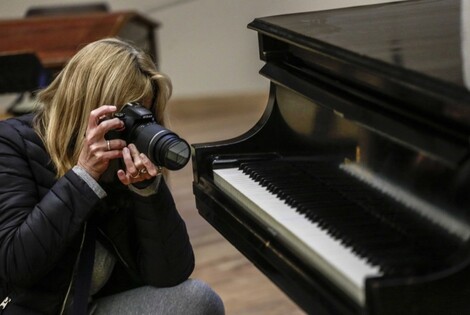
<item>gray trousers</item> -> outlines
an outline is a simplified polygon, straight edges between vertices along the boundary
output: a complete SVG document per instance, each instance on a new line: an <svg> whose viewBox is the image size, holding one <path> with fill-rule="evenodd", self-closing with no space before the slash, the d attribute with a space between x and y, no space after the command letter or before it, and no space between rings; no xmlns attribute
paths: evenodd
<svg viewBox="0 0 470 315"><path fill-rule="evenodd" d="M207 314L222 315L225 313L223 303L219 296L204 282L197 280L190 279L175 287L161 288L146 286L127 291L114 295L101 298L94 301L91 314L96 315L158 315L163 314L180 315L198 315Z"/></svg>

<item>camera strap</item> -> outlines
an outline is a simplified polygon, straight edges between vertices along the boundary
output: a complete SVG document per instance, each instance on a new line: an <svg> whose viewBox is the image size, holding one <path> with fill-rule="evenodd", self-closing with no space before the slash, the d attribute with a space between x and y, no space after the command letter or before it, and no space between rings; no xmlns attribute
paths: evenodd
<svg viewBox="0 0 470 315"><path fill-rule="evenodd" d="M96 238L97 227L94 220L89 220L86 226L85 237L81 254L79 260L74 289L74 293L71 314L74 315L86 315L88 305L90 288L94 262Z"/></svg>

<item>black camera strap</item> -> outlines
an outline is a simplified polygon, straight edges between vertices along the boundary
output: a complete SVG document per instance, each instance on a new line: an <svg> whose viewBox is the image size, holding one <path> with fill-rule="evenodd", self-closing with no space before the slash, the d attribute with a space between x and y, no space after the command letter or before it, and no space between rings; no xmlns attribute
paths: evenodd
<svg viewBox="0 0 470 315"><path fill-rule="evenodd" d="M87 310L94 262L97 227L94 220L89 220L86 226L85 237L82 250L80 255L78 267L75 281L73 301L71 313L73 315L87 315Z"/></svg>

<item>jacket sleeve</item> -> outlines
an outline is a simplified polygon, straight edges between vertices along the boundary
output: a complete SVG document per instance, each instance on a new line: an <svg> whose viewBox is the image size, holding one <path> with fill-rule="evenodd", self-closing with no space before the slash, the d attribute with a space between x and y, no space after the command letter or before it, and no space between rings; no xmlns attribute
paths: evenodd
<svg viewBox="0 0 470 315"><path fill-rule="evenodd" d="M43 167L45 176L56 176L45 172L50 172L45 166L34 162L34 158L28 159L26 142L13 127L5 123L0 123L0 278L16 286L27 287L32 285L54 267L67 247L73 241L79 236L84 222L89 216L94 206L100 199L87 184L71 170L49 187L42 186L31 170L37 167ZM45 155L45 151L30 143L29 149Z"/></svg>
<svg viewBox="0 0 470 315"><path fill-rule="evenodd" d="M146 283L155 286L172 286L180 283L187 279L191 274L194 268L194 255L187 232L185 223L177 211L175 205L173 198L165 182L162 177L157 194L147 197L135 196L135 211L134 215L136 224L138 243L138 263L141 275Z"/></svg>

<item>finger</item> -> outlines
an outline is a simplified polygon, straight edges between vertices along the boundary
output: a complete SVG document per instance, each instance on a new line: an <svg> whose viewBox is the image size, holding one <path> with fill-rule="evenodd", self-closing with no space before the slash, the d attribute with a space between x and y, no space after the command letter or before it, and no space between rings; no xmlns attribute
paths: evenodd
<svg viewBox="0 0 470 315"><path fill-rule="evenodd" d="M122 151L122 152L124 163L126 167L126 173L133 177L135 177L137 174L138 176L139 171L134 163L131 153L128 147L124 147Z"/></svg>
<svg viewBox="0 0 470 315"><path fill-rule="evenodd" d="M158 172L156 167L145 154L141 153L140 152L140 157L144 166L146 169L148 174L152 177L154 177L158 175Z"/></svg>
<svg viewBox="0 0 470 315"><path fill-rule="evenodd" d="M132 143L128 145L128 147L129 149L135 166L139 171L144 167L143 162L140 156L140 153L137 148L133 143Z"/></svg>
<svg viewBox="0 0 470 315"><path fill-rule="evenodd" d="M126 143L124 140L120 139L115 139L111 140L106 140L104 143L104 150L107 151L119 150L120 152L125 146L126 148Z"/></svg>
<svg viewBox="0 0 470 315"><path fill-rule="evenodd" d="M128 147L134 160L134 161L139 160L139 161L141 160L140 155L140 153L137 148L133 143L130 143Z"/></svg>
<svg viewBox="0 0 470 315"><path fill-rule="evenodd" d="M115 112L117 109L117 107L113 105L104 105L95 109L90 112L89 121L89 126L96 126L101 123L100 122L100 117L106 116L111 114Z"/></svg>
<svg viewBox="0 0 470 315"><path fill-rule="evenodd" d="M121 120L116 118L107 120L100 120L100 118L110 114L116 111L116 106L108 105L104 105L90 112L90 114L86 134L87 138L91 140L96 140L101 138L109 131L113 129L119 129L124 126Z"/></svg>
<svg viewBox="0 0 470 315"><path fill-rule="evenodd" d="M124 185L128 185L131 184L131 179L126 173L124 170L118 170L117 175L119 179Z"/></svg>
<svg viewBox="0 0 470 315"><path fill-rule="evenodd" d="M95 128L98 128L102 130L100 131L104 134L111 130L122 129L124 126L124 122L121 120L117 118L113 118L111 119L104 120Z"/></svg>

